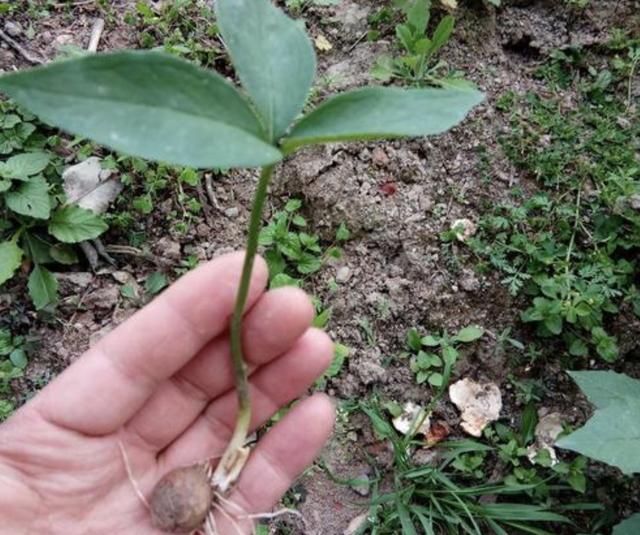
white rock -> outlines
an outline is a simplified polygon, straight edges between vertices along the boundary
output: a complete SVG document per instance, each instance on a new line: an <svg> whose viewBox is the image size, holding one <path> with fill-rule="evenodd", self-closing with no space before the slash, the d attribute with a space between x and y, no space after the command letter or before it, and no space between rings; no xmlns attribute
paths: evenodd
<svg viewBox="0 0 640 535"><path fill-rule="evenodd" d="M418 417L422 417L424 409L420 406L411 402L404 403L402 414L397 417L392 419L392 423L395 429L404 435L408 434L417 422ZM426 435L430 427L430 415L427 415L424 419L416 434Z"/></svg>
<svg viewBox="0 0 640 535"><path fill-rule="evenodd" d="M344 283L348 281L349 280L351 276L351 272L349 268L350 267L344 266L337 270L335 280L336 278L336 282L340 283Z"/></svg>
<svg viewBox="0 0 640 535"><path fill-rule="evenodd" d="M352 519L349 523L347 527L343 532L343 535L353 535L358 532L367 520L368 514L367 512L360 514Z"/></svg>
<svg viewBox="0 0 640 535"><path fill-rule="evenodd" d="M563 432L562 420L562 416L559 412L554 412L544 415L542 414L543 408L539 412L539 420L534 432L536 442L527 448L527 456L532 463L535 463L535 459L540 451L545 450L549 453L552 466L558 463L557 455L554 446L559 435Z"/></svg>
<svg viewBox="0 0 640 535"><path fill-rule="evenodd" d="M498 419L502 406L501 393L497 385L493 383L478 383L469 379L463 379L449 386L449 397L461 412L462 421L461 426L464 431L473 436L480 437L485 427L490 423Z"/></svg>
<svg viewBox="0 0 640 535"><path fill-rule="evenodd" d="M115 178L111 178L111 171L103 170L99 158L91 157L86 160L65 170L62 176L63 180L63 186L68 202L77 204L81 207L99 214L106 212L110 203L114 201L124 186Z"/></svg>

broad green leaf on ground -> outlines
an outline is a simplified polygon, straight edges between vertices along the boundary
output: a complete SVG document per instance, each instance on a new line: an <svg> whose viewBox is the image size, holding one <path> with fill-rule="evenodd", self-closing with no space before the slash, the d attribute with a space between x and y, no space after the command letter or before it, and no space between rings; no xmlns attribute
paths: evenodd
<svg viewBox="0 0 640 535"><path fill-rule="evenodd" d="M636 513L630 517L620 523L613 528L612 535L638 535L640 532L640 513Z"/></svg>
<svg viewBox="0 0 640 535"><path fill-rule="evenodd" d="M48 185L44 178L40 177L33 177L27 182L19 183L18 187L5 193L4 196L7 207L19 214L39 219L46 219L50 216L51 204L48 192Z"/></svg>
<svg viewBox="0 0 640 535"><path fill-rule="evenodd" d="M217 21L240 79L263 118L270 140L275 141L282 136L303 108L312 84L316 67L315 55L311 43L302 26L289 18L268 0L216 0Z"/></svg>
<svg viewBox="0 0 640 535"><path fill-rule="evenodd" d="M293 129L291 133L283 142L283 147L286 153L301 145L338 141L363 140L431 135L441 133L461 122L469 111L483 100L483 94L475 90L441 89L404 89L388 87L372 87L347 92L329 99L300 121Z"/></svg>
<svg viewBox="0 0 640 535"><path fill-rule="evenodd" d="M612 371L569 372L583 392L596 407L595 413L585 426L556 442L559 447L572 450L592 458L620 468L626 474L640 472L640 381Z"/></svg>
<svg viewBox="0 0 640 535"><path fill-rule="evenodd" d="M51 272L41 266L36 264L29 278L28 285L29 293L37 310L39 310L57 301L58 282Z"/></svg>
<svg viewBox="0 0 640 535"><path fill-rule="evenodd" d="M484 333L484 329L480 327L476 326L469 326L460 330L454 338L460 342L466 343L474 341L480 338Z"/></svg>
<svg viewBox="0 0 640 535"><path fill-rule="evenodd" d="M67 243L76 243L95 238L107 230L108 226L102 219L102 218L91 211L75 205L69 205L59 209L53 214L48 227L49 233L62 242Z"/></svg>
<svg viewBox="0 0 640 535"><path fill-rule="evenodd" d="M0 243L0 285L1 285L12 277L15 272L20 266L23 254L22 249L13 241L8 241Z"/></svg>
<svg viewBox="0 0 640 535"><path fill-rule="evenodd" d="M32 232L26 231L22 237L22 243L25 253L30 260L37 264L45 264L50 262L53 260L50 253L51 244L47 242L38 235Z"/></svg>
<svg viewBox="0 0 640 535"><path fill-rule="evenodd" d="M5 162L0 162L0 176L9 179L28 180L28 178L41 172L46 168L50 161L50 156L43 152L34 152L32 153L26 153L17 155L10 158Z"/></svg>
<svg viewBox="0 0 640 535"><path fill-rule="evenodd" d="M157 52L130 52L86 56L0 77L0 89L45 121L73 133L88 137L100 143L125 153L164 162L200 168L256 166L277 162L281 157L280 153L266 142L262 126L247 102L236 90L220 76L174 57Z"/></svg>

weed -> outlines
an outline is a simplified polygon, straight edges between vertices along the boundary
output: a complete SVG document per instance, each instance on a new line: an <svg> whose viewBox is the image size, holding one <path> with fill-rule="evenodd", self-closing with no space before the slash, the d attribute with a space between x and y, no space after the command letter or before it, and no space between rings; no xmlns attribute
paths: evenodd
<svg viewBox="0 0 640 535"><path fill-rule="evenodd" d="M421 336L416 329L410 330L407 336L407 345L410 351L411 358L410 363L411 369L416 375L417 384L427 383L441 390L445 389L449 382L453 368L459 356L459 345L470 343L480 338L484 333L484 329L476 326L469 326L460 330L452 336L445 331L438 335L431 335Z"/></svg>
<svg viewBox="0 0 640 535"><path fill-rule="evenodd" d="M442 60L435 62L434 58L437 53L450 39L454 26L454 19L450 14L443 17L430 37L427 31L431 16L431 0L396 0L395 6L402 20L395 27L395 33L401 54L397 57L383 56L378 59L372 72L375 77L384 81L389 81L394 78L402 79L414 85L435 85L439 86L458 85L466 83L459 77L450 76L446 63ZM392 18L391 12L383 8L375 16L371 22L379 24Z"/></svg>
<svg viewBox="0 0 640 535"><path fill-rule="evenodd" d="M530 304L522 315L523 321L535 324L538 336L560 338L572 356L587 356L592 350L607 362L615 361L619 355L617 341L607 328L609 318L628 305L640 315L640 305L635 280L639 267L636 253L640 245L640 170L636 156L640 127L632 109L627 106L626 90L627 76L633 73L635 53L630 53L611 60L611 68L597 71L587 66L586 74L576 68L587 61L579 51L557 53L539 73L561 88L577 82L580 89L580 101L568 108L561 95L545 98L532 94L519 97L510 92L501 99L499 107L510 115L511 132L500 139L505 152L514 163L538 181L543 190L523 200L514 192L514 202L501 205L481 221L479 238L469 241L474 251L504 273L503 281L513 295L523 293L530 297Z"/></svg>
<svg viewBox="0 0 640 535"><path fill-rule="evenodd" d="M0 153L7 159L0 163L0 284L7 282L20 267L29 272L28 291L37 309L42 309L57 302L57 281L46 266L53 264L71 265L77 261L77 256L72 244L97 237L108 228L99 216L76 205L66 203L62 189L60 174L62 162L54 151L60 144L60 138L49 131L30 114L18 108L12 102L0 102Z"/></svg>
<svg viewBox="0 0 640 535"><path fill-rule="evenodd" d="M7 328L0 328L0 422L9 417L15 408L13 399L9 396L10 392L10 382L22 376L24 368L27 366L28 362L26 350L24 346L24 339L19 336L13 336Z"/></svg>

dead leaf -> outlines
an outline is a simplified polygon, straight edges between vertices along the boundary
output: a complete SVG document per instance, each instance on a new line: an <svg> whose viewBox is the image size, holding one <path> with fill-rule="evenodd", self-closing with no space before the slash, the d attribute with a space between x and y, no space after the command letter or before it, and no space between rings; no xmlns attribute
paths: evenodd
<svg viewBox="0 0 640 535"><path fill-rule="evenodd" d="M422 407L412 402L408 402L404 404L402 414L392 420L393 425L397 431L406 436L414 427L417 422L417 420L423 416L424 411ZM422 422L422 423L416 433L417 434L427 435L430 427L430 415L427 415Z"/></svg>
<svg viewBox="0 0 640 535"><path fill-rule="evenodd" d="M449 387L449 397L461 412L462 421L461 426L464 431L473 436L480 437L485 427L490 423L498 419L502 406L501 393L497 385L493 383L478 383L470 379L462 379Z"/></svg>
<svg viewBox="0 0 640 535"><path fill-rule="evenodd" d="M63 187L69 203L73 203L99 214L106 212L109 205L119 194L123 187L119 180L112 177L112 171L102 169L100 159L96 157L91 157L86 160L65 170L62 176L63 180Z"/></svg>
<svg viewBox="0 0 640 535"><path fill-rule="evenodd" d="M430 428L426 434L426 442L428 446L432 446L440 442L449 436L451 430L449 425L444 421L440 420L431 424Z"/></svg>
<svg viewBox="0 0 640 535"><path fill-rule="evenodd" d="M326 52L332 50L333 46L324 35L318 35L315 39L315 45L318 50L322 52Z"/></svg>

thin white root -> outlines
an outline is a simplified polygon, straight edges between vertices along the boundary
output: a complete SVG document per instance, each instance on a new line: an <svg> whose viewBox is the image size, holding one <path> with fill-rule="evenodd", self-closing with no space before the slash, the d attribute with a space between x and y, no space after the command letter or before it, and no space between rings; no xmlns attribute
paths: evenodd
<svg viewBox="0 0 640 535"><path fill-rule="evenodd" d="M125 447L121 440L119 438L118 443L126 473L135 493L140 500L147 509L151 509L148 501L142 492L133 474L129 459Z"/></svg>
<svg viewBox="0 0 640 535"><path fill-rule="evenodd" d="M223 507L219 505L213 501L213 507L224 517L225 517L234 528L239 535L245 535L238 524L238 523Z"/></svg>
<svg viewBox="0 0 640 535"><path fill-rule="evenodd" d="M244 519L271 520L282 516L289 515L295 516L300 519L304 522L304 517L299 511L292 509L287 508L283 508L278 510L271 513L249 514L244 515L237 518Z"/></svg>

